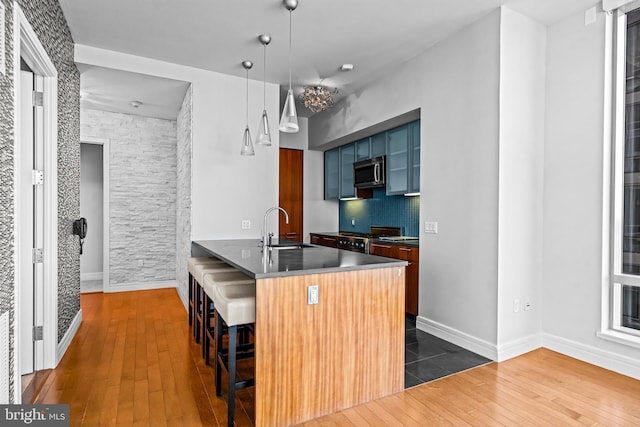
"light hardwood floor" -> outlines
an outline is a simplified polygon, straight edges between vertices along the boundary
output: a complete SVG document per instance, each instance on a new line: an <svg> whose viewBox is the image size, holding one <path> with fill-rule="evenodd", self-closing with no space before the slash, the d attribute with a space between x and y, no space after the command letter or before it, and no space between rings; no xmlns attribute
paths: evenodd
<svg viewBox="0 0 640 427"><path fill-rule="evenodd" d="M71 408L71 425L226 426L226 403L214 395L213 369L202 362L199 347L192 342L186 312L173 288L160 290L109 294L82 294L81 301L84 321L61 363L51 372L36 399L35 403L69 403ZM391 396L308 422L305 426L330 426L527 425L575 425L640 426L640 382L544 349L540 349L500 364L493 363L413 388ZM254 413L252 389L240 390L236 407L236 426L250 426ZM245 374L252 367L244 366Z"/></svg>

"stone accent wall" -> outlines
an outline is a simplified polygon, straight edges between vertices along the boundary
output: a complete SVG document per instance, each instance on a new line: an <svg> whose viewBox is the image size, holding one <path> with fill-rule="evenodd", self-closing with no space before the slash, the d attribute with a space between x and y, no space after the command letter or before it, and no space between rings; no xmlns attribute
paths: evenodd
<svg viewBox="0 0 640 427"><path fill-rule="evenodd" d="M58 281L58 342L62 339L79 310L79 251L77 239L73 239L71 231L72 220L79 216L79 95L80 77L74 62L74 43L62 11L57 0L18 0L17 3L21 8L58 72ZM15 266L14 261L14 172L14 98L13 94L15 82L13 58L15 48L12 43L15 29L13 25L14 2L10 0L1 0L5 7L6 74L0 78L0 313L10 312L10 339L9 348L10 372L0 374L9 376L10 392L10 403L13 403L14 389L19 386L20 379L14 378L15 351L16 344L13 332L15 324L14 289Z"/></svg>
<svg viewBox="0 0 640 427"><path fill-rule="evenodd" d="M109 162L110 166L110 214L109 271L110 285L133 285L148 282L175 280L176 270L176 206L177 136L176 121L159 119L87 109L81 109L81 131L83 136L106 138L110 140Z"/></svg>
<svg viewBox="0 0 640 427"><path fill-rule="evenodd" d="M177 219L176 228L176 278L178 290L185 303L188 296L188 275L187 262L190 255L191 241L191 167L192 145L192 87L190 86L187 91L177 118L177 210L176 215Z"/></svg>

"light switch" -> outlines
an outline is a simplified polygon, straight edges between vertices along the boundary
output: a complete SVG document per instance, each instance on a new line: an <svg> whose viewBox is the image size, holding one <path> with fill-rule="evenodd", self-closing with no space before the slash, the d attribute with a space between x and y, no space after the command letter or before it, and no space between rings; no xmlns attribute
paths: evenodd
<svg viewBox="0 0 640 427"><path fill-rule="evenodd" d="M426 221L425 223L425 227L424 229L425 233L436 234L438 233L438 222L430 222Z"/></svg>
<svg viewBox="0 0 640 427"><path fill-rule="evenodd" d="M597 10L595 6L586 11L585 14L585 26L591 25L597 21Z"/></svg>

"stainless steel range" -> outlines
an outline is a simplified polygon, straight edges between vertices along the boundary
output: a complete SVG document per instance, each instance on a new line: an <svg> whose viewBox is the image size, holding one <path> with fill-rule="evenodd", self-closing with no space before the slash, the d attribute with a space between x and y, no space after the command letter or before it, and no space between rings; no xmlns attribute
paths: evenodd
<svg viewBox="0 0 640 427"><path fill-rule="evenodd" d="M401 227L386 227L370 226L370 233L361 233L346 231L339 231L337 238L337 248L340 249L369 254L369 240L373 238L377 238L385 236L401 236Z"/></svg>

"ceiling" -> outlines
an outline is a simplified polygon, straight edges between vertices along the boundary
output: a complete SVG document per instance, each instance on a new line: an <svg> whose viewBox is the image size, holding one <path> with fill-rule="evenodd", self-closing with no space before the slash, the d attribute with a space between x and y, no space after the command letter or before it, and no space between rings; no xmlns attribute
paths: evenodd
<svg viewBox="0 0 640 427"><path fill-rule="evenodd" d="M504 4L547 25L598 4L597 0L318 0L300 0L297 9L292 12L292 83L296 92L301 92L304 85L322 84L339 90L338 97L344 96L391 71L453 33ZM281 0L134 0L59 0L76 43L244 77L243 60L252 60L255 64L249 77L261 81L264 71L263 48L257 39L258 34L268 34L273 38L267 49L266 80L288 88L288 60L289 14ZM177 111L187 86L184 82L154 78L142 84L146 76L80 65L82 105L113 111L123 108L128 113L148 115L144 105L153 105L155 110ZM345 63L354 64L354 71L344 73L338 69ZM144 106L134 109L129 103L134 100L142 101ZM301 115L312 115L306 108L298 108Z"/></svg>

